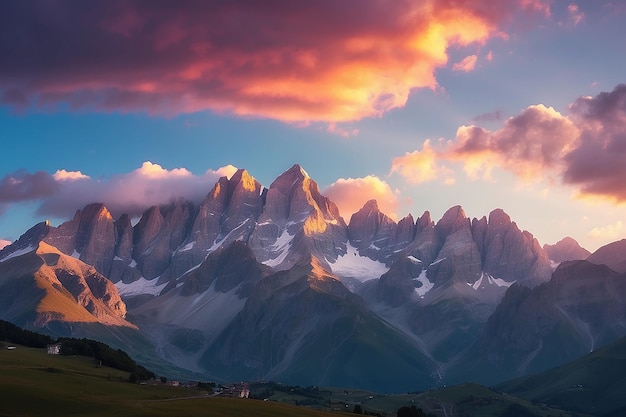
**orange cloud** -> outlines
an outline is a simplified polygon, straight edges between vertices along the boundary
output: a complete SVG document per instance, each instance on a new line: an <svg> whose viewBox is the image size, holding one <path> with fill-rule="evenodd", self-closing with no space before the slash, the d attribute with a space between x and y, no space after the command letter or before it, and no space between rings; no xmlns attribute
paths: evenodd
<svg viewBox="0 0 626 417"><path fill-rule="evenodd" d="M57 181L72 181L84 179L89 179L90 177L86 175L79 171L69 171L62 169L63 170L58 170L53 174L53 178Z"/></svg>
<svg viewBox="0 0 626 417"><path fill-rule="evenodd" d="M477 55L471 55L464 58L464 59L459 62L455 63L452 68L454 72L455 71L469 72L473 71L476 65L478 59Z"/></svg>
<svg viewBox="0 0 626 417"><path fill-rule="evenodd" d="M450 184L454 182L454 175L453 171L442 164L442 159L439 153L433 149L430 144L430 140L426 140L421 151L417 150L411 153L407 152L404 156L394 158L392 161L391 173L398 173L411 183L418 184L432 181L438 179Z"/></svg>
<svg viewBox="0 0 626 417"><path fill-rule="evenodd" d="M44 3L16 2L4 8L6 33L22 33L8 44L10 64L0 67L0 102L19 109L66 107L102 111L139 111L167 115L207 110L293 122L310 121L341 122L376 116L405 105L412 89L437 87L436 70L448 64L448 48L485 43L491 36L504 36L503 31L513 15L522 9L546 14L547 2L536 0L519 0L507 2L479 2L440 0L382 2L374 0L323 0L311 2L266 1L262 7L247 1L233 0L226 2L197 2L181 1L165 6L156 2L114 2L86 8L57 3L52 14ZM28 17L11 19L11 15Z"/></svg>
<svg viewBox="0 0 626 417"><path fill-rule="evenodd" d="M399 205L399 201L397 196L386 182L375 176L370 175L362 178L349 178L345 179L341 178L334 183L324 189L323 193L338 206L340 212L346 221L349 221L351 215L363 207L366 202L372 199L377 200L379 208L382 212L392 218L397 219L397 213Z"/></svg>

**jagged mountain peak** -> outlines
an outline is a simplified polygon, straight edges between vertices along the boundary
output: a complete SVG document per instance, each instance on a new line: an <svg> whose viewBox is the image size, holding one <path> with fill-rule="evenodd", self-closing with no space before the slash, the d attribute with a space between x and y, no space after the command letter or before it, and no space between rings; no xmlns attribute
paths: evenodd
<svg viewBox="0 0 626 417"><path fill-rule="evenodd" d="M102 203L93 203L86 206L82 211L82 218L86 221L103 221L101 220L109 221L113 221L113 217L107 207Z"/></svg>
<svg viewBox="0 0 626 417"><path fill-rule="evenodd" d="M258 192L261 187L257 181L247 170L243 169L238 169L235 173L230 179L230 183L234 185L236 189L237 188L241 188L246 191L251 192Z"/></svg>
<svg viewBox="0 0 626 417"><path fill-rule="evenodd" d="M587 259L591 254L589 251L581 247L576 240L571 237L565 237L553 245L545 244L542 249L547 253L550 260L554 263L559 263L567 261L580 260Z"/></svg>
<svg viewBox="0 0 626 417"><path fill-rule="evenodd" d="M507 225L511 224L511 218L504 210L500 208L496 208L490 212L488 222L490 226L503 225Z"/></svg>
<svg viewBox="0 0 626 417"><path fill-rule="evenodd" d="M23 234L19 239L0 250L0 262L5 259L16 256L20 253L26 253L27 251L31 251L37 248L42 239L47 236L50 230L50 226L48 221L41 222L32 227Z"/></svg>
<svg viewBox="0 0 626 417"><path fill-rule="evenodd" d="M460 205L456 205L447 210L442 217L436 224L435 227L436 229L443 238L449 235L462 228L469 227L470 223L463 209Z"/></svg>

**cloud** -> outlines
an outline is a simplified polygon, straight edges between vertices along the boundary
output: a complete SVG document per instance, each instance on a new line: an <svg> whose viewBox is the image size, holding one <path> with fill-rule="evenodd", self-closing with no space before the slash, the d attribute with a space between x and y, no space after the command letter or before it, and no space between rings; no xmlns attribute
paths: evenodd
<svg viewBox="0 0 626 417"><path fill-rule="evenodd" d="M594 97L580 97L570 105L566 114L562 114L553 108L540 104L530 106L517 115L506 119L501 128L494 131L475 125L459 126L454 140L448 142L445 147L434 149L427 139L422 149L393 159L391 171L399 173L409 181L416 184L437 180L450 180L455 167L461 166L468 177L494 180L492 174L495 167L514 174L523 181L546 181L574 187L580 197L607 199L617 203L626 203L626 109L626 84L621 84L609 92L603 92Z"/></svg>
<svg viewBox="0 0 626 417"><path fill-rule="evenodd" d="M534 179L545 176L546 172L559 169L566 154L572 148L573 142L578 136L578 129L570 120L552 108L540 104L530 106L519 115L507 119L502 128L494 132L475 126L461 126L457 131L454 146L446 152L445 159L461 161L470 177L477 177L481 172L489 176L492 169L496 166L510 171L525 180Z"/></svg>
<svg viewBox="0 0 626 417"><path fill-rule="evenodd" d="M474 117L471 121L479 123L482 122L489 122L498 121L502 120L503 116L503 114L501 110L497 110L492 112L486 113L484 113Z"/></svg>
<svg viewBox="0 0 626 417"><path fill-rule="evenodd" d="M372 199L377 200L379 208L382 212L392 218L397 219L397 213L400 203L397 196L386 182L375 176L370 175L362 178L341 178L323 190L323 194L336 204L345 220L349 221L351 215L363 207L366 202Z"/></svg>
<svg viewBox="0 0 626 417"><path fill-rule="evenodd" d="M574 26L576 26L583 20L585 15L581 10L580 12L579 6L573 3L572 3L568 5L567 10L569 15L569 19L570 19Z"/></svg>
<svg viewBox="0 0 626 417"><path fill-rule="evenodd" d="M0 204L33 200L48 197L54 194L59 189L58 184L52 176L45 172L39 171L33 174L21 170L7 175L0 180Z"/></svg>
<svg viewBox="0 0 626 417"><path fill-rule="evenodd" d="M53 178L57 181L72 181L84 179L89 179L89 176L85 175L79 171L67 171L64 169L58 170L53 174Z"/></svg>
<svg viewBox="0 0 626 417"><path fill-rule="evenodd" d="M570 107L573 117L581 128L582 132L579 145L565 156L566 169L563 175L563 181L568 184L577 186L582 196L602 197L618 202L626 202L626 139L626 84L620 84L612 92L603 92L594 97L582 97L575 101Z"/></svg>
<svg viewBox="0 0 626 417"><path fill-rule="evenodd" d="M397 157L392 160L391 173L397 173L404 177L408 182L415 184L419 184L432 181L438 179L450 184L454 182L454 172L441 163L439 153L430 144L430 140L427 139L424 143L421 151L408 152L403 156Z"/></svg>
<svg viewBox="0 0 626 417"><path fill-rule="evenodd" d="M343 122L380 115L391 109L404 106L412 89L437 87L436 70L447 65L449 48L483 44L493 36L504 36L503 32L520 12L549 15L548 1L528 0L482 2L439 0L385 2L374 0L295 2L287 0L267 0L261 5L245 0L155 2L147 0L73 4L61 0L4 3L0 15L0 56L4 57L0 71L0 102L18 111L67 109L71 110L141 112L160 115L171 115L205 110L294 122L301 121Z"/></svg>
<svg viewBox="0 0 626 417"><path fill-rule="evenodd" d="M478 59L477 55L471 55L466 57L459 62L455 63L452 68L453 71L469 72L473 71L476 65Z"/></svg>
<svg viewBox="0 0 626 417"><path fill-rule="evenodd" d="M34 174L23 173L7 175L0 183L0 202L6 205L26 201L40 202L36 214L60 218L71 217L75 211L90 203L99 202L104 203L115 216L126 213L132 216L137 216L150 206L164 204L180 197L194 201L200 201L210 190L219 177L224 176L231 177L236 170L231 164L215 171L209 170L201 175L195 175L183 167L169 170L157 164L147 161L140 168L128 173L116 175L106 179L94 179L80 172L61 170L52 175L42 172Z"/></svg>
<svg viewBox="0 0 626 417"><path fill-rule="evenodd" d="M622 221L617 221L615 223L601 227L594 228L588 232L588 236L593 239L599 241L614 241L619 239L623 237L626 232L626 227Z"/></svg>
<svg viewBox="0 0 626 417"><path fill-rule="evenodd" d="M0 240L0 250L12 243L12 242L7 240L1 239Z"/></svg>

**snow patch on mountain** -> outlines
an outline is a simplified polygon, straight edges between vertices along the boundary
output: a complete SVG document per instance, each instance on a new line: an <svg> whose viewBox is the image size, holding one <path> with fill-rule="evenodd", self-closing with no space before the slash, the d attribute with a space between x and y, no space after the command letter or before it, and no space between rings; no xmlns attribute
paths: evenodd
<svg viewBox="0 0 626 417"><path fill-rule="evenodd" d="M74 249L72 255L71 253L71 257L75 258L76 259L80 259L81 253L80 253Z"/></svg>
<svg viewBox="0 0 626 417"><path fill-rule="evenodd" d="M418 277L412 279L421 283L421 285L419 288L415 288L415 292L419 297L423 298L427 292L428 293L434 286L434 283L430 282L427 277L426 274L427 270L423 270Z"/></svg>
<svg viewBox="0 0 626 417"><path fill-rule="evenodd" d="M119 294L123 297L128 297L141 295L148 294L158 296L168 283L164 283L157 286L158 278L151 280L141 277L141 278L131 283L125 283L121 281L114 284L118 290Z"/></svg>
<svg viewBox="0 0 626 417"><path fill-rule="evenodd" d="M353 278L361 282L380 278L380 276L389 271L389 267L382 263L360 255L355 247L348 243L346 254L339 256L335 262L329 264L334 274L341 277Z"/></svg>
<svg viewBox="0 0 626 417"><path fill-rule="evenodd" d="M17 250L0 259L0 262L3 262L13 258L16 257L29 253L35 250L36 248L32 246L27 246L27 247L20 249Z"/></svg>
<svg viewBox="0 0 626 417"><path fill-rule="evenodd" d="M193 241L182 247L183 248L178 249L178 252L183 252L191 250L195 245L195 243L197 242Z"/></svg>
<svg viewBox="0 0 626 417"><path fill-rule="evenodd" d="M487 286L491 286L494 285L500 287L504 287L508 288L516 281L510 282L497 278L495 278L490 275L483 272L478 280L472 284L473 283L467 283L467 285L472 287L475 290L483 289Z"/></svg>
<svg viewBox="0 0 626 417"><path fill-rule="evenodd" d="M285 229L272 246L271 244L270 250L273 252L278 252L278 255L272 259L263 262L264 264L273 268L276 267L282 263L290 253L289 249L290 249L294 236L288 233L287 229Z"/></svg>

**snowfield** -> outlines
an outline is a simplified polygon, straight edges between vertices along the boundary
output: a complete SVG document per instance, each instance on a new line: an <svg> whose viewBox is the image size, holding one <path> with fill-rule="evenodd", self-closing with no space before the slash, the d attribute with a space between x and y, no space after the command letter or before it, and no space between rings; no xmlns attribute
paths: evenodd
<svg viewBox="0 0 626 417"><path fill-rule="evenodd" d="M390 269L385 264L360 255L355 247L348 243L347 248L347 254L337 258L336 262L329 264L334 274L341 277L353 278L361 282L364 282L373 279L377 279Z"/></svg>
<svg viewBox="0 0 626 417"><path fill-rule="evenodd" d="M141 277L140 279L131 283L126 284L121 281L115 283L116 288L122 297L136 296L146 294L157 296L165 287L168 284L166 283L157 286L158 278L151 280Z"/></svg>

